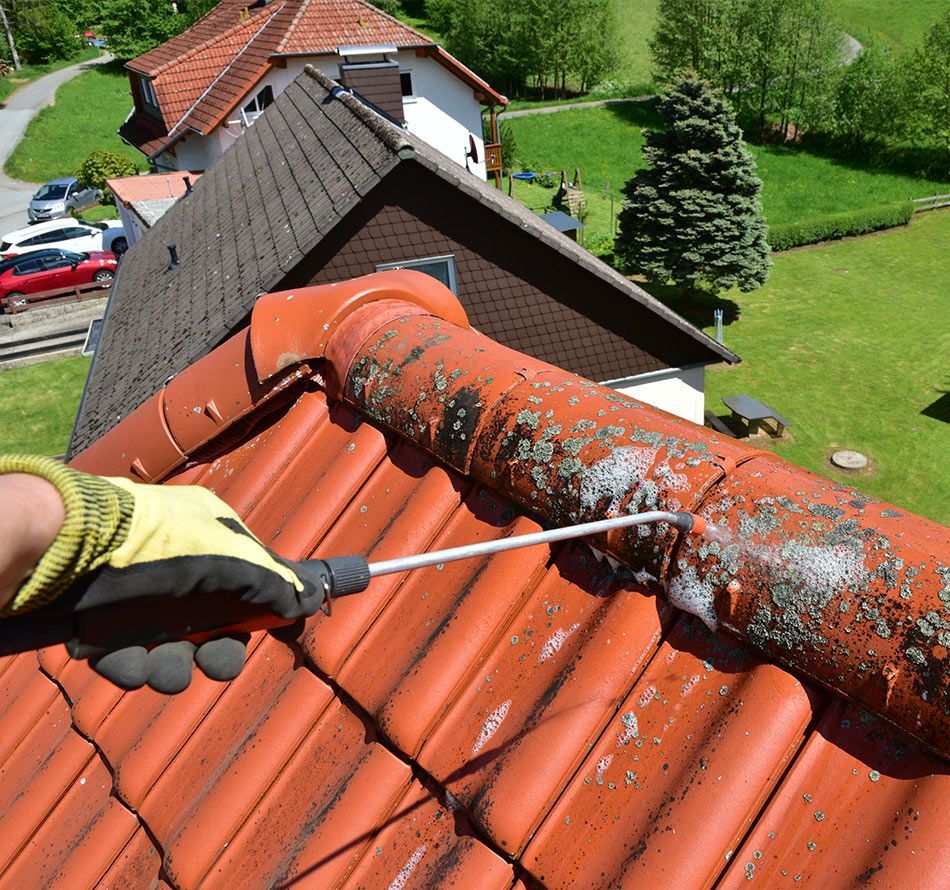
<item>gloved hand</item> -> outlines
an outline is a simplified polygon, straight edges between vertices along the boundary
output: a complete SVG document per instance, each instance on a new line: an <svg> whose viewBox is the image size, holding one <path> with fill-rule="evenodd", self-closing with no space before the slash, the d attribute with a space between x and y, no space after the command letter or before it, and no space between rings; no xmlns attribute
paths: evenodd
<svg viewBox="0 0 950 890"><path fill-rule="evenodd" d="M92 668L126 690L148 684L159 692L175 693L189 685L194 662L213 680L234 679L244 664L246 637L221 637L196 645L180 638L208 628L229 626L269 614L288 620L313 615L323 604L332 579L319 569L290 563L266 549L243 524L235 512L206 489L192 486L156 486L80 473L46 457L0 457L0 473L27 472L49 480L59 490L66 508L66 519L61 531L0 617L18 616L36 609L36 618L69 616L73 623L73 637L67 646L73 657L89 657ZM174 639L149 649L144 644Z"/></svg>

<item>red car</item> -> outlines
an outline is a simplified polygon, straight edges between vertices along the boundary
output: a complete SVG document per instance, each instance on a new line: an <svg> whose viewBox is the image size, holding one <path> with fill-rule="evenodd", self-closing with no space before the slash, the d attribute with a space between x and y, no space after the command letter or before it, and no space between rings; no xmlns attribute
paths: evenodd
<svg viewBox="0 0 950 890"><path fill-rule="evenodd" d="M117 264L116 255L110 252L99 251L79 253L58 249L50 249L32 252L3 260L0 264L0 300L11 297L17 306L29 302L29 295L94 282L101 282L104 286L113 280Z"/></svg>

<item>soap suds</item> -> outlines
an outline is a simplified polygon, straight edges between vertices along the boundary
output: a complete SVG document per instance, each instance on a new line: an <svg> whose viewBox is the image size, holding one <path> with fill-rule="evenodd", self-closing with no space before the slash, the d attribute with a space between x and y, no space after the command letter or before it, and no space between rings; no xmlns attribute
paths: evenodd
<svg viewBox="0 0 950 890"><path fill-rule="evenodd" d="M415 850L389 886L389 890L401 890L404 888L416 867L423 857L427 850L427 844L422 844Z"/></svg>
<svg viewBox="0 0 950 890"><path fill-rule="evenodd" d="M539 652L538 661L543 662L559 651L564 642L580 627L579 623L576 623L566 630L559 628L544 644Z"/></svg>
<svg viewBox="0 0 950 890"><path fill-rule="evenodd" d="M490 713L484 722L471 751L471 755L475 756L479 753L495 734L501 726L509 711L512 702L509 698Z"/></svg>

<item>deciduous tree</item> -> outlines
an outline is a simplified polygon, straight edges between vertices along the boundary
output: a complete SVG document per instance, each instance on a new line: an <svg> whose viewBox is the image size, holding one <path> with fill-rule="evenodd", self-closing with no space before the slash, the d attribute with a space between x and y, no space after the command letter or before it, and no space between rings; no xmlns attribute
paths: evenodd
<svg viewBox="0 0 950 890"><path fill-rule="evenodd" d="M925 35L922 44L913 56L913 84L916 97L914 108L917 125L925 136L946 150L950 152L950 8L934 22Z"/></svg>
<svg viewBox="0 0 950 890"><path fill-rule="evenodd" d="M736 286L748 291L765 283L770 265L759 196L761 186L752 157L745 148L731 108L720 92L696 77L689 77L671 88L658 107L665 129L647 133L643 156L647 166L637 171L625 187L626 203L619 217L620 230L616 243L616 255L627 272L641 274L653 282L670 282L690 288L702 286L715 290Z"/></svg>

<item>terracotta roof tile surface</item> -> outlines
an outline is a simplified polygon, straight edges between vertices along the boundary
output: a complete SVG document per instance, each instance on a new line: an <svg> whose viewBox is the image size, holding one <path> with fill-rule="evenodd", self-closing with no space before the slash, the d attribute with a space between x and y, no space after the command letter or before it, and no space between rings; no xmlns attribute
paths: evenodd
<svg viewBox="0 0 950 890"><path fill-rule="evenodd" d="M348 93L331 98L334 84L315 69L307 69L195 185L193 193L182 199L127 253L110 295L109 317L124 318L121 324L106 323L76 423L72 448L83 448L147 398L170 374L177 373L245 322L258 294L322 275L324 281L364 274L384 259L433 255L433 229L443 234L444 252L456 255L460 294L475 325L494 339L593 379L605 380L694 363L738 360L736 356L515 201L469 173L415 137L385 121ZM327 250L365 207L381 205L371 227L364 222L355 236L362 268L313 256L318 249ZM167 244L176 244L182 261L177 270L169 271ZM449 229L448 208L457 224ZM388 186L389 197L376 197Z"/></svg>
<svg viewBox="0 0 950 890"><path fill-rule="evenodd" d="M117 199L124 203L182 197L187 191L185 179L189 179L194 184L200 177L202 173L178 172L129 176L108 179L106 183Z"/></svg>
<svg viewBox="0 0 950 890"><path fill-rule="evenodd" d="M279 54L335 53L339 47L393 45L397 47L429 46L433 41L363 0L302 0L294 19L276 50Z"/></svg>
<svg viewBox="0 0 950 890"><path fill-rule="evenodd" d="M227 685L197 677L183 694L121 693L56 647L0 661L2 879L19 885L92 884L100 876L141 886L164 878L174 886L527 887L689 886L818 883L833 887L946 886L950 873L944 830L950 785L947 763L881 718L904 721L902 675L884 701L866 684L848 688L860 708L831 691L835 676L793 674L750 649L747 631L710 631L697 616L705 607L675 595L675 577L691 568L676 536L654 528L594 542L624 563L617 571L582 541L527 549L378 578L361 594L335 600L332 616L310 618L298 640L255 632L244 673ZM359 552L372 560L516 534L563 520L575 508L596 515L676 502L715 517L715 491L747 478L763 488L743 498L745 514L719 520L741 537L758 521L783 521L763 470L784 463L508 350L469 329L449 293L419 273L387 273L362 282L273 295L259 303L249 328L189 369L75 462L79 467L157 481L208 486L237 510L260 537L287 558ZM901 511L897 533L881 531L892 508L835 485L839 519L820 509L801 527L795 508L825 502L817 478L787 467L798 486L782 493L789 549L834 533L844 549L860 539L866 562L910 556L917 540L946 555L947 530ZM880 598L877 580L862 592L897 624L898 610L940 608L933 556L894 569L913 600ZM908 728L946 747L945 715L925 716L920 694ZM697 583L716 585L715 615L725 615L725 580L701 565ZM560 492L537 470L554 460L564 467ZM520 486L521 471L536 480L537 499ZM516 390L535 400L509 414ZM833 596L832 610L851 596L848 585ZM526 443L503 452L512 432ZM611 454L616 467L591 458Z"/></svg>

